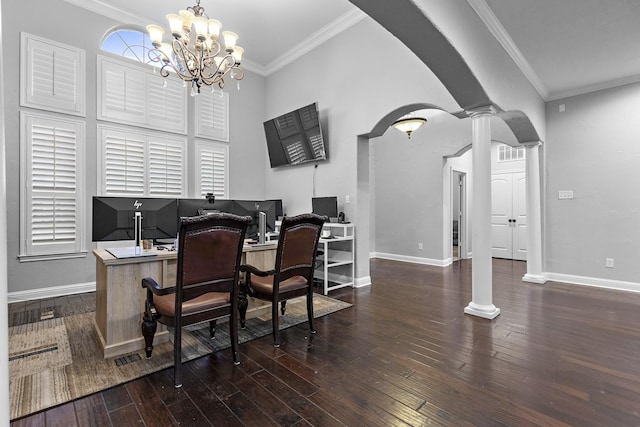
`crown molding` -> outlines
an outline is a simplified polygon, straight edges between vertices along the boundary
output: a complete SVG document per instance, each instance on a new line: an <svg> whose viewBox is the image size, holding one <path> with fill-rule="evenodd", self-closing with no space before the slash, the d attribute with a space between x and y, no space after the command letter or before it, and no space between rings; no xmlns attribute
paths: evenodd
<svg viewBox="0 0 640 427"><path fill-rule="evenodd" d="M541 97L546 101L549 96L549 91L540 79L507 32L493 12L487 4L485 0L467 0L468 3L476 13L499 43L505 50Z"/></svg>
<svg viewBox="0 0 640 427"><path fill-rule="evenodd" d="M597 91L609 89L629 84L640 83L640 74L631 76L585 86L567 90L552 92L546 100L547 101L553 101L589 93Z"/></svg>
<svg viewBox="0 0 640 427"><path fill-rule="evenodd" d="M291 49L273 60L265 66L267 76L275 72L299 58L360 21L367 15L359 9L354 7L352 10L344 14L334 21L323 27L300 42Z"/></svg>
<svg viewBox="0 0 640 427"><path fill-rule="evenodd" d="M64 0L66 2L76 6L118 21L122 23L139 21L141 17L119 8L115 7L104 1L100 0Z"/></svg>

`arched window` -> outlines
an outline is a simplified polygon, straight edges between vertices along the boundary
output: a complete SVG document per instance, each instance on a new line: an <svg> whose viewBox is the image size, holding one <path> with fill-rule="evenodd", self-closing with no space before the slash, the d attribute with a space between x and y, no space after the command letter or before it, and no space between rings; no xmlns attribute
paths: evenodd
<svg viewBox="0 0 640 427"><path fill-rule="evenodd" d="M127 58L144 63L149 63L151 62L148 56L148 51L153 48L151 41L147 33L135 28L118 28L111 31L103 40L101 47L102 50Z"/></svg>

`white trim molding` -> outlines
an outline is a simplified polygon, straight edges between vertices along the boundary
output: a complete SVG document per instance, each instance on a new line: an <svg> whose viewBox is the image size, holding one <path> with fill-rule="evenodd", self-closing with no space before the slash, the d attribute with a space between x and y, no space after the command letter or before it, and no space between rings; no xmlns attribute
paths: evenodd
<svg viewBox="0 0 640 427"><path fill-rule="evenodd" d="M547 281L554 281L578 285L602 288L606 289L635 292L640 293L640 283L615 280L564 274L547 272L543 274Z"/></svg>
<svg viewBox="0 0 640 427"><path fill-rule="evenodd" d="M66 285L51 287L30 290L11 292L8 293L8 303L13 303L17 302L51 298L75 294L91 292L95 292L96 288L96 282L83 283Z"/></svg>
<svg viewBox="0 0 640 427"><path fill-rule="evenodd" d="M369 286L372 284L371 277L369 276L365 276L363 277L359 277L355 279L353 287L355 288L359 288Z"/></svg>
<svg viewBox="0 0 640 427"><path fill-rule="evenodd" d="M451 258L442 260L433 259L418 257L403 255L384 253L376 252L372 252L369 257L403 262L413 263L441 267L445 267L451 264Z"/></svg>

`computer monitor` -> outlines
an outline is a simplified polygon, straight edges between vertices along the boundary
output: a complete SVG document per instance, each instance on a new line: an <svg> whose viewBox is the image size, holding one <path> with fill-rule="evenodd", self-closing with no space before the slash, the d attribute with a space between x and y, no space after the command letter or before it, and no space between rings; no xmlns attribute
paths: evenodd
<svg viewBox="0 0 640 427"><path fill-rule="evenodd" d="M229 200L214 199L216 200L212 202L206 198L194 199L178 199L178 223L181 217L189 217L202 215L215 212L229 212L228 208L233 202Z"/></svg>
<svg viewBox="0 0 640 427"><path fill-rule="evenodd" d="M276 204L274 201L260 200L233 200L228 212L238 215L252 217L252 222L249 226L246 233L248 238L259 240L262 244L264 241L260 237L260 212L264 212L266 217L266 221L264 233L275 231L276 209Z"/></svg>
<svg viewBox="0 0 640 427"><path fill-rule="evenodd" d="M271 199L273 200L268 200L274 202L276 206L276 220L281 220L284 215L283 208L283 204L282 199Z"/></svg>
<svg viewBox="0 0 640 427"><path fill-rule="evenodd" d="M337 198L335 195L330 197L316 197L312 198L312 212L316 214L325 216L329 217L331 221L337 221L338 215Z"/></svg>
<svg viewBox="0 0 640 427"><path fill-rule="evenodd" d="M176 219L177 215L177 199L120 197L105 197L93 196L92 241L136 240L135 225L135 219L136 213L140 213L141 219L141 238L146 239L175 239L178 231Z"/></svg>

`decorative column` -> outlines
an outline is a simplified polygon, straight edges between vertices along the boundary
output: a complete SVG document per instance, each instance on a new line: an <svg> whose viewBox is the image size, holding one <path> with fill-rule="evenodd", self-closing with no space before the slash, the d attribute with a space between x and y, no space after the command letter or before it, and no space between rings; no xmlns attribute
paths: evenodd
<svg viewBox="0 0 640 427"><path fill-rule="evenodd" d="M539 142L521 144L526 147L526 192L527 214L527 272L523 277L522 281L544 284L546 280L543 274L542 269L542 245L541 206L541 189L540 174L539 151L541 143Z"/></svg>
<svg viewBox="0 0 640 427"><path fill-rule="evenodd" d="M473 199L472 226L473 230L472 253L472 300L464 310L465 313L489 319L493 319L500 314L500 310L492 303L492 269L491 236L491 137L490 119L495 110L492 106L486 106L470 112L472 120L472 131Z"/></svg>

